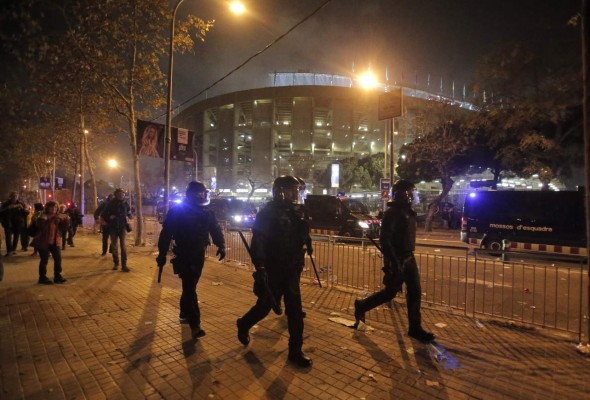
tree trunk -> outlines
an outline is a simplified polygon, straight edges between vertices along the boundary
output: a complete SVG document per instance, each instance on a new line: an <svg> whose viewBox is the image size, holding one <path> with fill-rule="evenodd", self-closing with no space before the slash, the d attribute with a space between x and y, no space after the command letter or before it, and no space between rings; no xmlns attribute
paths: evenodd
<svg viewBox="0 0 590 400"><path fill-rule="evenodd" d="M129 113L130 117L129 121L130 135L130 142L132 155L134 175L134 183L136 211L135 215L136 219L135 232L136 232L135 243L136 246L145 245L143 238L143 221L142 196L140 178L139 157L137 150L137 142L136 140L137 136L135 120L134 100L131 96L129 103Z"/></svg>
<svg viewBox="0 0 590 400"><path fill-rule="evenodd" d="M93 213L98 208L97 199L97 191L96 180L91 160L89 154L87 142L85 144L85 154L87 165L91 180L93 196L93 201L92 199L91 205ZM96 233L96 223L93 223L93 233Z"/></svg>
<svg viewBox="0 0 590 400"><path fill-rule="evenodd" d="M448 194L453 186L454 182L451 178L445 178L441 179L442 189L441 193L437 196L429 206L427 216L425 222L425 232L432 232L432 221L435 215L438 211L440 207L440 203Z"/></svg>

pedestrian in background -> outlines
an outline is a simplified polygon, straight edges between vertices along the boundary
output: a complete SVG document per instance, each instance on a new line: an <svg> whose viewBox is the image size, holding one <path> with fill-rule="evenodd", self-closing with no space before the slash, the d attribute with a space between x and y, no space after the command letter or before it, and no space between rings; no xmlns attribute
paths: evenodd
<svg viewBox="0 0 590 400"><path fill-rule="evenodd" d="M305 235L301 232L305 227L309 228L296 206L300 201L300 195L303 190L300 180L292 176L282 176L275 179L272 190L273 198L257 215L252 229L251 254L256 270L255 275L254 290L257 300L254 306L241 318L237 319L238 339L245 347L250 342L249 331L254 325L267 316L272 307L273 299L278 304L284 296L285 310L288 322L289 340L288 361L299 367L305 368L312 366L312 360L302 352L304 323L300 289L300 274L303 253L309 234Z"/></svg>
<svg viewBox="0 0 590 400"><path fill-rule="evenodd" d="M422 342L429 342L435 339L433 334L424 330L421 324L421 293L420 277L417 264L413 253L415 249L417 225L416 213L411 206L419 204L419 198L413 183L407 180L399 180L392 187L393 193L392 200L387 204L388 208L385 212L381 227L379 240L384 258L384 275L383 282L385 288L363 300L358 299L354 301L355 311L355 328L361 321L365 322L365 313L372 309L393 299L402 288L402 284L406 283L406 297L409 326L408 335Z"/></svg>
<svg viewBox="0 0 590 400"><path fill-rule="evenodd" d="M174 273L182 279L182 292L180 300L180 323L186 322L190 325L192 338L197 339L205 335L205 331L201 327L201 321L196 288L204 265L206 248L210 243L209 236L218 248L216 255L219 256L219 262L225 258L225 243L223 233L214 213L204 207L210 203L209 193L204 184L200 182L194 181L189 183L186 192L186 198L184 202L170 209L164 220L158 243L159 254L156 260L158 267L163 267L166 262L166 258L172 239L174 243L173 251L174 257L171 261Z"/></svg>
<svg viewBox="0 0 590 400"><path fill-rule="evenodd" d="M67 235L69 230L70 224L70 218L66 212L68 207L64 204L60 204L58 207L58 211L57 213L62 221L65 223L60 224L59 231L60 229L61 245L61 250L65 252L67 240Z"/></svg>
<svg viewBox="0 0 590 400"><path fill-rule="evenodd" d="M95 223L99 223L99 233L101 234L102 242L102 251L101 256L106 256L107 248L112 254L112 250L108 247L109 233L108 228L105 221L101 216L101 215L105 208L108 203L114 198L114 194L109 194L105 200L101 202L95 211L94 214Z"/></svg>
<svg viewBox="0 0 590 400"><path fill-rule="evenodd" d="M129 272L130 270L127 265L126 242L126 233L132 231L128 220L132 218L130 211L130 207L128 203L125 199L125 192L118 187L114 192L112 200L107 203L101 215L105 222L108 230L111 241L111 247L113 259L113 270L117 270L119 266L119 262L121 262L121 268L122 272ZM119 259L118 245L121 250L120 258Z"/></svg>
<svg viewBox="0 0 590 400"><path fill-rule="evenodd" d="M25 204L25 207L26 213L24 226L22 227L20 231L20 235L21 251L25 252L28 251L28 248L30 240L31 240L28 233L28 228L32 220L33 213L31 212L30 207L29 205Z"/></svg>
<svg viewBox="0 0 590 400"><path fill-rule="evenodd" d="M66 210L66 213L70 219L70 225L68 231L67 244L71 247L75 247L73 239L77 232L78 226L82 225L83 221L83 216L76 204L72 202Z"/></svg>
<svg viewBox="0 0 590 400"><path fill-rule="evenodd" d="M46 203L43 213L35 221L37 232L33 240L33 246L37 249L40 256L38 284L52 284L52 281L46 277L49 255L51 254L54 264L54 276L53 283L65 283L66 279L61 275L62 269L62 262L60 249L62 237L60 233L65 225L67 230L68 221L63 216L57 214L57 205L53 200Z"/></svg>
<svg viewBox="0 0 590 400"><path fill-rule="evenodd" d="M32 240L37 232L37 226L35 223L38 218L43 214L44 208L43 203L34 203L34 206L30 223L27 230L28 235L31 239L31 247L33 247L33 252L30 256L34 256L38 254L38 250L32 244Z"/></svg>
<svg viewBox="0 0 590 400"><path fill-rule="evenodd" d="M5 232L6 250L6 256L15 255L20 236L26 225L26 219L28 212L25 204L19 200L19 195L15 190L9 193L9 199L0 206L0 219Z"/></svg>

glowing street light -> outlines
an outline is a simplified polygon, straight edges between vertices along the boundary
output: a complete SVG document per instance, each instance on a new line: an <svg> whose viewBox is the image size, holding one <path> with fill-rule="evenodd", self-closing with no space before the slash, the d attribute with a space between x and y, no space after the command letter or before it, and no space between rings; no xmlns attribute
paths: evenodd
<svg viewBox="0 0 590 400"><path fill-rule="evenodd" d="M110 168L116 168L118 166L118 162L114 159L109 159L107 163Z"/></svg>
<svg viewBox="0 0 590 400"><path fill-rule="evenodd" d="M166 117L166 124L164 156L164 174L165 182L164 201L165 213L167 213L169 205L168 202L170 190L170 158L171 136L172 102L173 69L174 65L173 61L174 49L175 24L176 16L179 7L184 0L178 0L173 10L171 22L169 46L169 59L168 82L167 110ZM230 3L230 9L233 13L238 14L245 12L245 8L241 2L237 0Z"/></svg>
<svg viewBox="0 0 590 400"><path fill-rule="evenodd" d="M230 11L237 15L243 14L245 11L246 10L244 5L239 1L234 1L229 4Z"/></svg>
<svg viewBox="0 0 590 400"><path fill-rule="evenodd" d="M368 89L372 89L376 87L378 83L376 76L371 71L367 71L358 76L359 85L360 84L363 88Z"/></svg>

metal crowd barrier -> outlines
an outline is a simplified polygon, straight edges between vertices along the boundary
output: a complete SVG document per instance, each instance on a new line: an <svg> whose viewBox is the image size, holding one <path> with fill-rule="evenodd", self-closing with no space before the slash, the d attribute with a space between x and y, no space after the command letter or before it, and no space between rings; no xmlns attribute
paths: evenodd
<svg viewBox="0 0 590 400"><path fill-rule="evenodd" d="M417 244L416 259L420 269L421 278L422 300L424 305L461 313L474 317L483 316L526 325L537 326L574 333L581 339L583 321L583 310L588 301L586 288L585 258L577 256L556 256L539 253L514 251L504 252L476 249L470 253L467 247ZM313 236L314 258L323 287L357 292L360 297L382 289L382 257L378 250L366 239L331 236ZM227 247L226 260L252 268L250 259L236 231L223 228ZM307 256L301 281L318 285L310 260ZM211 245L207 250L207 256L215 257L216 247ZM405 293L400 293L395 301L405 302ZM242 231L249 243L251 239L250 231ZM157 239L159 232L152 235Z"/></svg>

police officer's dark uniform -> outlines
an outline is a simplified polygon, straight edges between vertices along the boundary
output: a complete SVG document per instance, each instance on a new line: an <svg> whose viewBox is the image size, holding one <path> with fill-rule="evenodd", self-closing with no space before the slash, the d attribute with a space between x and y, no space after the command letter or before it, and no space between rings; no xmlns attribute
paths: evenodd
<svg viewBox="0 0 590 400"><path fill-rule="evenodd" d="M205 207L209 202L209 192L201 182L194 181L189 183L186 192L186 201L170 209L164 221L158 243L159 254L156 259L158 266L163 266L166 262L166 256L172 240L174 240L173 251L175 256L171 261L174 272L182 279L182 292L180 300L180 312L181 322L187 321L191 328L193 340L205 335L205 331L201 329L200 313L196 289L204 264L206 247L210 244L209 234L218 248L217 254L221 262L225 256L225 243L222 230L213 212Z"/></svg>
<svg viewBox="0 0 590 400"><path fill-rule="evenodd" d="M420 311L421 299L421 293L420 278L417 264L413 253L415 249L417 221L415 212L411 208L415 192L414 184L406 180L399 180L393 186L393 200L388 203L389 208L385 212L381 228L380 239L381 248L384 254L384 265L383 270L385 274L383 280L385 288L363 300L355 300L355 314L356 324L365 320L365 313L370 310L384 303L391 301L401 289L403 283L406 283L406 295L409 326L409 336L423 342L429 342L434 340L434 335L424 330L421 325L421 315Z"/></svg>
<svg viewBox="0 0 590 400"><path fill-rule="evenodd" d="M273 199L258 213L252 229L253 234L251 245L253 261L256 268L254 290L258 298L256 304L241 318L237 320L238 339L244 346L249 344L249 329L269 314L272 302L261 286L263 275L267 276L269 289L278 303L284 295L285 311L288 319L289 341L289 349L288 360L299 367L310 367L313 363L302 351L304 326L299 281L302 266L304 246L309 235L309 229L296 206L301 188L300 181L291 176L283 176L276 179L273 185Z"/></svg>

